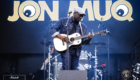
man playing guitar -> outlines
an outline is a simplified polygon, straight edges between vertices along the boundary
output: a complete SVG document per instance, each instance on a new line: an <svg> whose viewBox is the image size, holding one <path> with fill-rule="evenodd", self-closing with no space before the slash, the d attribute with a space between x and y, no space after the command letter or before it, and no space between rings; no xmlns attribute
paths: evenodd
<svg viewBox="0 0 140 80"><path fill-rule="evenodd" d="M74 12L72 17L70 17L68 24L68 31L69 35L73 34L74 33L79 33L81 35L86 35L87 33L87 28L83 23L79 24L81 20L83 17L84 15L85 17L85 12L82 8L78 7L74 9ZM79 46L74 48L73 48L69 50L69 69L68 68L68 58L66 53L61 54L62 62L62 66L63 70L72 70L76 70L79 62L79 58L82 47L83 46ZM65 42L67 41L67 37L60 34L66 34L67 32L67 30L66 25L65 27L68 18L62 18L54 24L50 29L50 33L52 34L52 37L56 37L60 39ZM82 39L81 43L82 45L87 44L91 41L92 37L91 33L90 35L89 33L87 37Z"/></svg>

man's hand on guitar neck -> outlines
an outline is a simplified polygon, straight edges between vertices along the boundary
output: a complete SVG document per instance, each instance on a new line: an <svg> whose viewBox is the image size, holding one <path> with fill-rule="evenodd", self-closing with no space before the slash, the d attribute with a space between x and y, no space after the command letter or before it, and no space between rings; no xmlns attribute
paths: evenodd
<svg viewBox="0 0 140 80"><path fill-rule="evenodd" d="M92 34L89 33L88 35L88 39L87 44L91 41L92 37Z"/></svg>
<svg viewBox="0 0 140 80"><path fill-rule="evenodd" d="M65 41L67 41L67 37L66 36L62 36L59 34L55 37L57 37L63 41L67 42Z"/></svg>
<svg viewBox="0 0 140 80"><path fill-rule="evenodd" d="M92 36L89 32L88 37L88 39L91 40L92 38Z"/></svg>

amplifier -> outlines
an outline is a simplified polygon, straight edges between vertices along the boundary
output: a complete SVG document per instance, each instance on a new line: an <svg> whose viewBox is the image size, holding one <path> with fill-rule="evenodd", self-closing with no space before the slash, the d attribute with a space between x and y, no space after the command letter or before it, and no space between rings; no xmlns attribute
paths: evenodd
<svg viewBox="0 0 140 80"><path fill-rule="evenodd" d="M26 80L26 75L22 75L16 74L18 75L14 74L15 75L11 74L13 75L3 75L3 80Z"/></svg>

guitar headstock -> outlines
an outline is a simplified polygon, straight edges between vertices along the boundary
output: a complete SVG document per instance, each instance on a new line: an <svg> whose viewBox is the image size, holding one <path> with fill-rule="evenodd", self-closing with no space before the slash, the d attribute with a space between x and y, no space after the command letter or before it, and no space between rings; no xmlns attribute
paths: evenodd
<svg viewBox="0 0 140 80"><path fill-rule="evenodd" d="M99 35L105 35L109 33L110 32L106 30L108 29L98 32Z"/></svg>

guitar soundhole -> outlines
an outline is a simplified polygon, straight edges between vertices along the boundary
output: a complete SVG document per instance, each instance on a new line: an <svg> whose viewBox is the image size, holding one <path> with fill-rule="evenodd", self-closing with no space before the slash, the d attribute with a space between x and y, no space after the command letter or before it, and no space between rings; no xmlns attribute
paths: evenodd
<svg viewBox="0 0 140 80"><path fill-rule="evenodd" d="M74 38L70 38L70 41L73 42L74 40Z"/></svg>

